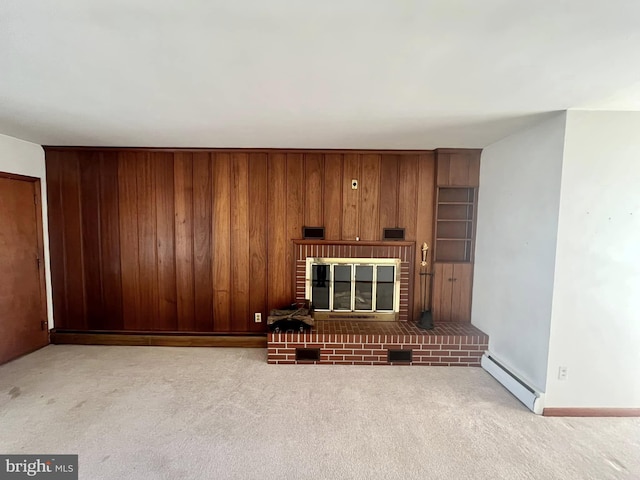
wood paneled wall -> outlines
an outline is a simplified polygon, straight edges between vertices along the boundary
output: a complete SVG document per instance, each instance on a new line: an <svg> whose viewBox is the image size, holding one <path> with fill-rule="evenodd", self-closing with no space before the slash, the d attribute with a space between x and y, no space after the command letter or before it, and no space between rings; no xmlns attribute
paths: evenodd
<svg viewBox="0 0 640 480"><path fill-rule="evenodd" d="M416 257L422 241L432 242L435 171L434 153L305 151L82 149L50 147L46 149L50 239L56 328L65 330L154 331L176 332L251 333L266 331L266 325L254 323L253 312L261 312L266 320L267 310L292 302L292 239L300 238L303 226L324 226L328 240L380 240L383 227L405 227L407 241L416 241ZM414 315L419 312L419 293L415 293ZM358 179L358 190L351 189L351 179Z"/></svg>

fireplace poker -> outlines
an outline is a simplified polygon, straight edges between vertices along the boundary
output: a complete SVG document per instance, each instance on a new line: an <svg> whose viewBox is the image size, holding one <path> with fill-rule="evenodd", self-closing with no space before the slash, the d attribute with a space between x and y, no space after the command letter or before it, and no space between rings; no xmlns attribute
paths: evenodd
<svg viewBox="0 0 640 480"><path fill-rule="evenodd" d="M431 293L431 283L430 278L433 274L428 272L428 252L429 248L426 242L422 246L421 250L422 252L422 256L420 276L422 309L419 322L416 324L420 329L431 330L434 328L433 315L430 306L431 295L429 295L429 301L427 301L427 292Z"/></svg>

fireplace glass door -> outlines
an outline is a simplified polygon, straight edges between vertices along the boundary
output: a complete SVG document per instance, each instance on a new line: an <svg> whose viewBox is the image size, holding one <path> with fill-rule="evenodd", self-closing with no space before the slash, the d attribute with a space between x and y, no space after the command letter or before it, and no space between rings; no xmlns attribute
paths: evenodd
<svg viewBox="0 0 640 480"><path fill-rule="evenodd" d="M326 310L330 309L330 265L322 264L312 266L312 285L311 294L315 308L322 310Z"/></svg>
<svg viewBox="0 0 640 480"><path fill-rule="evenodd" d="M351 286L352 274L352 265L333 265L334 282L333 283L333 310L338 311L351 311L352 290Z"/></svg>
<svg viewBox="0 0 640 480"><path fill-rule="evenodd" d="M371 265L356 265L354 301L354 310L359 311L373 311L373 307L374 267Z"/></svg>
<svg viewBox="0 0 640 480"><path fill-rule="evenodd" d="M381 265L377 267L376 292L376 308L380 311L394 311L395 268L392 266L383 266Z"/></svg>
<svg viewBox="0 0 640 480"><path fill-rule="evenodd" d="M399 289L398 269L399 259L341 259L309 258L307 262L307 295L316 311L343 313L351 312L391 314L398 311Z"/></svg>

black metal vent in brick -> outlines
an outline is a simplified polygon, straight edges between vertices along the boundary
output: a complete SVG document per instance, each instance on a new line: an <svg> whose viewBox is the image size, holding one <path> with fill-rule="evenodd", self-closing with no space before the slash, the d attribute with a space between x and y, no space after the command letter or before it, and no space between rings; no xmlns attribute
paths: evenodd
<svg viewBox="0 0 640 480"><path fill-rule="evenodd" d="M325 239L325 231L324 227L311 227L303 226L303 239Z"/></svg>
<svg viewBox="0 0 640 480"><path fill-rule="evenodd" d="M412 362L412 350L388 350L388 362Z"/></svg>
<svg viewBox="0 0 640 480"><path fill-rule="evenodd" d="M383 240L401 241L405 239L405 228L383 228Z"/></svg>
<svg viewBox="0 0 640 480"><path fill-rule="evenodd" d="M320 349L308 348L296 348L295 352L296 354L296 361L302 360L305 361L320 361Z"/></svg>

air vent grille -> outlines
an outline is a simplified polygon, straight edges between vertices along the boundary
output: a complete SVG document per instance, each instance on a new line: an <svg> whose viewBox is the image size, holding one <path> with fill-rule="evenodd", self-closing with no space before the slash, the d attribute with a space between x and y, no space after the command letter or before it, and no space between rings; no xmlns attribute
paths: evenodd
<svg viewBox="0 0 640 480"><path fill-rule="evenodd" d="M412 362L412 350L388 350L388 363L397 362Z"/></svg>
<svg viewBox="0 0 640 480"><path fill-rule="evenodd" d="M295 352L296 356L296 361L320 361L320 349L306 348L296 348Z"/></svg>

